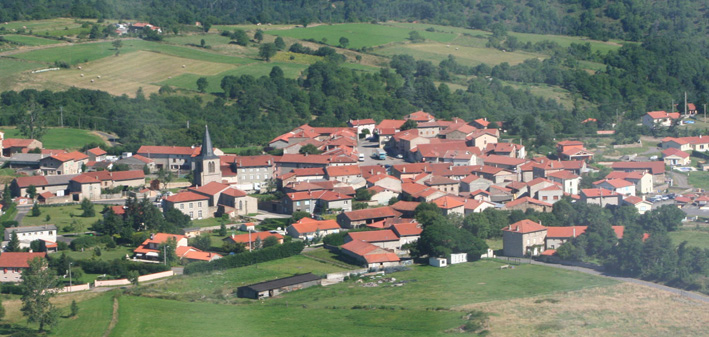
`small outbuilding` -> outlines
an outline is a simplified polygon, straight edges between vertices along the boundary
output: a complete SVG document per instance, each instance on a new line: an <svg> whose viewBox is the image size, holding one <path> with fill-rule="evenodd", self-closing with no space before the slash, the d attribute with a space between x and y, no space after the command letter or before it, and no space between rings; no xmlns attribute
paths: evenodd
<svg viewBox="0 0 709 337"><path fill-rule="evenodd" d="M454 253L456 254L451 254L449 260L448 258L448 263L451 265L468 262L467 259L467 253Z"/></svg>
<svg viewBox="0 0 709 337"><path fill-rule="evenodd" d="M241 298L248 298L257 299L273 297L283 293L303 289L321 284L321 278L318 276L311 273L307 273L280 279L258 283L237 288L237 296Z"/></svg>
<svg viewBox="0 0 709 337"><path fill-rule="evenodd" d="M429 264L432 266L441 268L447 266L447 260L446 258L434 257L429 257Z"/></svg>

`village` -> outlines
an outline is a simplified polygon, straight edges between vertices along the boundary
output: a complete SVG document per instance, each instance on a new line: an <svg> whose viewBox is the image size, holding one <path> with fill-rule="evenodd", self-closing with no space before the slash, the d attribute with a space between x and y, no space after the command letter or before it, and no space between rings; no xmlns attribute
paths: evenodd
<svg viewBox="0 0 709 337"><path fill-rule="evenodd" d="M201 145L189 147L144 145L135 152L112 157L99 147L73 152L43 148L41 141L30 139L1 139L5 166L25 175L13 180L8 189L15 204L29 212L29 207L89 202L105 204L103 218L118 217L125 221L131 208L125 200L146 200L164 213L179 211L188 223L212 218L224 220L221 225L232 232L228 236L222 228L223 244L242 247L240 251L251 251L295 241L319 247L328 235L341 233L344 242L338 246L324 245L369 272L415 263L409 252L425 228L414 218L418 206L428 203L436 206L444 216L464 216L495 210L549 213L560 200L610 207L633 206L641 215L661 205L694 206L701 211L709 199L700 189L681 195L661 194L672 184L666 168L690 166L690 154L709 151L709 137L668 137L661 140L662 158L597 162L581 140L558 140L555 154L529 157L524 145L505 140L504 122L479 119L467 122L461 119L437 120L432 113L417 110L401 120L349 120L346 127L314 127L303 125L273 139L266 148L283 153L246 156L226 154L214 147L207 127ZM538 258L557 262L556 249L587 231L587 226L547 226L531 220L521 220L504 226L501 249L488 248L480 257L456 251L445 256L428 256L427 263L439 267L485 258ZM57 253L74 239L60 234L57 225L48 222L39 226L5 227L3 247L7 252L0 255L3 282L19 282L29 259ZM185 227L170 233L159 232L144 224L140 231L149 236L124 259L153 264L166 263L167 249L173 251L180 263L219 261L226 253L189 245L202 234L221 231L214 227ZM246 297L263 298L306 284L321 284L320 277L296 275L238 291ZM692 116L653 110L643 117L642 124L653 129ZM584 188L582 178L599 172L599 166L609 167L610 173ZM274 228L260 225L269 218L292 220ZM190 176L192 180L175 185L167 181L174 177ZM617 239L623 239L624 227L613 226ZM99 236L110 234L94 231L86 234ZM106 285L131 284L123 280Z"/></svg>

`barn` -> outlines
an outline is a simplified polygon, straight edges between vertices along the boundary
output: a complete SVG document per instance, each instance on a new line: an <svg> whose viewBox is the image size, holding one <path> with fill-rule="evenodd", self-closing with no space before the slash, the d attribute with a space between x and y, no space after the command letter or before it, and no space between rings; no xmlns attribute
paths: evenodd
<svg viewBox="0 0 709 337"><path fill-rule="evenodd" d="M306 288L313 286L320 285L320 277L311 273L306 273L284 278L258 283L237 288L237 296L241 298L249 298L256 299L267 298L279 295L279 294Z"/></svg>

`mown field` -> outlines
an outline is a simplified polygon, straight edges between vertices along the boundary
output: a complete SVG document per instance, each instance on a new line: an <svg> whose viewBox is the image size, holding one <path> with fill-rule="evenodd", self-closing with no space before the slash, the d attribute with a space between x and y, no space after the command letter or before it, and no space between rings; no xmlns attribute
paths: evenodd
<svg viewBox="0 0 709 337"><path fill-rule="evenodd" d="M64 43L64 42L56 40L43 38L34 36L22 35L18 35L13 34L9 35L4 35L2 36L5 40L27 46L38 46L56 44Z"/></svg>
<svg viewBox="0 0 709 337"><path fill-rule="evenodd" d="M31 226L48 224L52 224L56 225L59 233L71 233L87 231L90 226L97 221L102 218L102 214L100 213L103 209L104 205L94 205L95 216L91 217L81 217L83 212L79 205L68 205L64 206L40 206L41 215L36 217L28 215L23 218L20 226ZM47 215L51 218L47 221ZM67 226L73 228L66 228ZM70 230L65 230L65 228Z"/></svg>
<svg viewBox="0 0 709 337"><path fill-rule="evenodd" d="M675 245L678 245L687 240L689 246L696 247L704 249L709 249L709 231L691 230L680 230L676 231L670 232L668 234L672 240Z"/></svg>
<svg viewBox="0 0 709 337"><path fill-rule="evenodd" d="M94 143L99 144L104 143L103 139L87 130L68 128L48 128L41 140L45 149L59 149L74 150L83 147L84 145ZM0 129L4 134L4 138L26 138L15 128L5 128Z"/></svg>

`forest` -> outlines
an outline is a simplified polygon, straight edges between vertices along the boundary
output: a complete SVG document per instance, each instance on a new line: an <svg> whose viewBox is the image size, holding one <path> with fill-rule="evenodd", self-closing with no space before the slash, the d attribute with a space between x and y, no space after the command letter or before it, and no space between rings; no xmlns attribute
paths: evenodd
<svg viewBox="0 0 709 337"><path fill-rule="evenodd" d="M5 0L0 3L0 21L42 19L60 17L121 19L134 19L143 20L168 29L175 25L184 24L192 25L197 21L207 24L284 23L298 24L385 21L389 20L414 21L488 30L495 24L502 24L513 31L546 34L585 36L601 40L613 38L640 42L649 36L696 37L706 40L707 22L706 2L686 0L652 1L630 0L619 1L581 0L555 0L551 1L533 0L516 1L508 0L400 0L381 1L363 0L334 1L322 0L258 0L214 0L133 1L129 0Z"/></svg>

